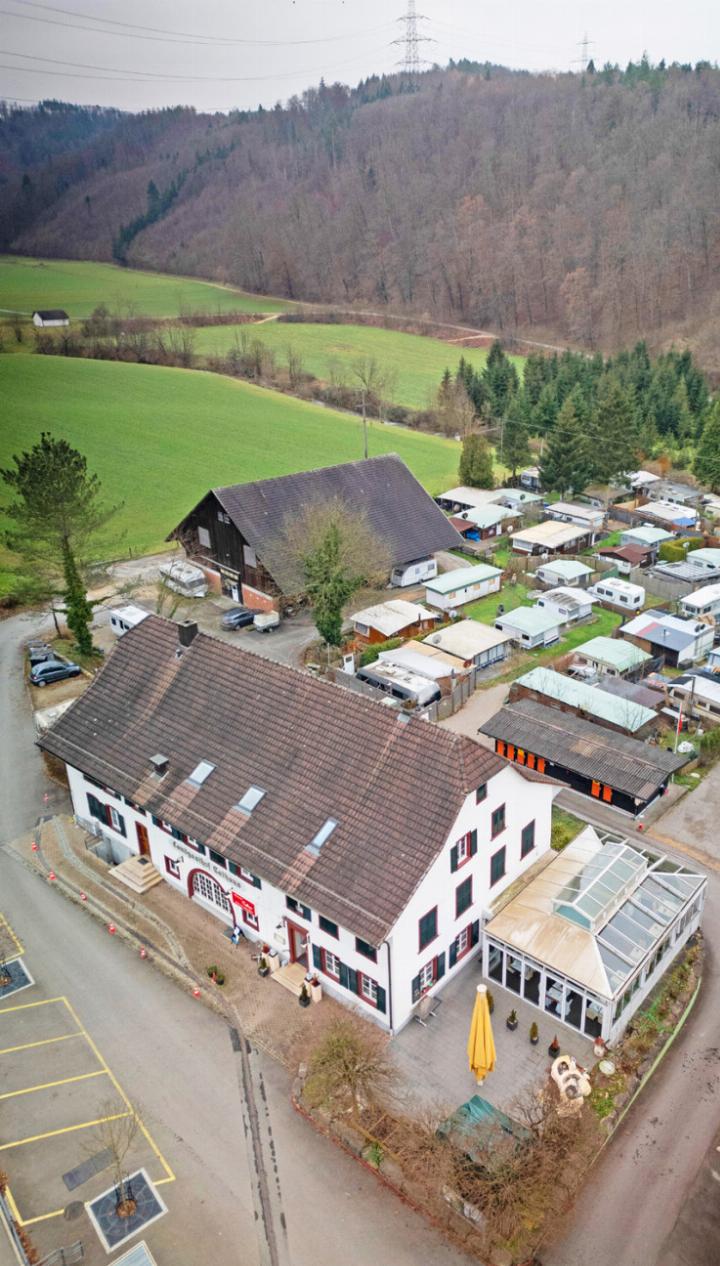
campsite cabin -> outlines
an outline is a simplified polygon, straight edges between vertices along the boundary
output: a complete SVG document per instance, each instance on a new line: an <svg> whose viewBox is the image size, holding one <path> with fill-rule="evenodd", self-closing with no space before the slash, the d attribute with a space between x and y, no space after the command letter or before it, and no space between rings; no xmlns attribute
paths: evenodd
<svg viewBox="0 0 720 1266"><path fill-rule="evenodd" d="M445 611L454 609L493 593L497 593L500 589L502 569L483 563L475 566L457 568L445 573L426 583L426 600L429 605Z"/></svg>

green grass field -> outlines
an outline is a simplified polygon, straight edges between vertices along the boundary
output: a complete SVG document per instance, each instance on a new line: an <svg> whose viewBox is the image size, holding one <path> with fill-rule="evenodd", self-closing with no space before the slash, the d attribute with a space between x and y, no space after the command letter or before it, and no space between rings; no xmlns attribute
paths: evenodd
<svg viewBox="0 0 720 1266"><path fill-rule="evenodd" d="M44 430L66 438L86 456L90 468L99 475L108 500L125 502L122 512L96 543L95 556L104 559L159 550L166 535L209 487L253 480L363 457L362 425L359 419L218 375L203 372L41 356L0 356L0 392L6 421L0 431L0 466L6 466L13 454L31 446ZM369 429L369 455L397 452L429 491L436 492L456 481L460 447L454 442L372 422Z"/></svg>
<svg viewBox="0 0 720 1266"><path fill-rule="evenodd" d="M61 307L74 319L86 318L101 302L112 311L157 317L176 316L184 312L275 312L292 308L294 304L282 300L268 299L199 280L122 268L111 264L69 260L39 260L34 258L4 255L0 257L0 319L11 311L30 315L34 309Z"/></svg>
<svg viewBox="0 0 720 1266"><path fill-rule="evenodd" d="M243 331L250 338L259 338L276 353L278 367L285 365L289 345L301 356L304 370L322 380L329 380L334 364L349 384L353 384L352 365L365 357L374 357L379 365L395 373L395 385L391 395L391 402L415 408L425 408L438 387L446 366L454 371L463 355L478 370L485 365L487 349L463 349L463 345L417 335L367 326L272 322L251 326L204 327L196 331L195 351L200 355L225 355ZM522 374L523 357L511 357Z"/></svg>

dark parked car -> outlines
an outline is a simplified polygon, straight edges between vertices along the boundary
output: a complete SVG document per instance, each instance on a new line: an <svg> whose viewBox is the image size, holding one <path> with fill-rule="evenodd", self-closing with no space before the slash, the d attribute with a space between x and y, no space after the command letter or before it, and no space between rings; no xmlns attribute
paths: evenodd
<svg viewBox="0 0 720 1266"><path fill-rule="evenodd" d="M28 643L27 650L29 661L31 665L54 659L54 654L53 649L48 643L38 640L33 640Z"/></svg>
<svg viewBox="0 0 720 1266"><path fill-rule="evenodd" d="M51 683L80 675L81 671L80 666L74 663L57 660L49 660L33 665L30 674L30 680L33 685L41 687Z"/></svg>
<svg viewBox="0 0 720 1266"><path fill-rule="evenodd" d="M254 618L254 612L245 607L240 606L230 609L223 614L221 621L222 628L232 630L252 625Z"/></svg>

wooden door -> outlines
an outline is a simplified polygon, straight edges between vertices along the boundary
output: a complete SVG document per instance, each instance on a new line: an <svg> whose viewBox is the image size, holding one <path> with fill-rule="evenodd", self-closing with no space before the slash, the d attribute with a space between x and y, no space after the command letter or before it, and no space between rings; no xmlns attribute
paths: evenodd
<svg viewBox="0 0 720 1266"><path fill-rule="evenodd" d="M149 838L147 829L144 824L136 823L136 829L140 855L143 856L150 856L150 851Z"/></svg>

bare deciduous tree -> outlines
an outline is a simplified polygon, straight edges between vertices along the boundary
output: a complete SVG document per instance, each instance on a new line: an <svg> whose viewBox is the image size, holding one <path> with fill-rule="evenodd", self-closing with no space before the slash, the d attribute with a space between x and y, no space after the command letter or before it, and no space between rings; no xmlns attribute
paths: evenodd
<svg viewBox="0 0 720 1266"><path fill-rule="evenodd" d="M102 1102L99 1109L99 1118L83 1148L90 1157L101 1151L109 1153L109 1165L117 1195L116 1208L119 1216L128 1216L133 1210L128 1207L132 1200L128 1186L128 1158L140 1131L140 1105L120 1101L115 1097Z"/></svg>
<svg viewBox="0 0 720 1266"><path fill-rule="evenodd" d="M337 1018L330 1024L310 1057L309 1070L304 1092L310 1104L349 1111L356 1120L362 1107L390 1093L395 1084L397 1075L389 1053L387 1036L373 1026L353 1015Z"/></svg>

